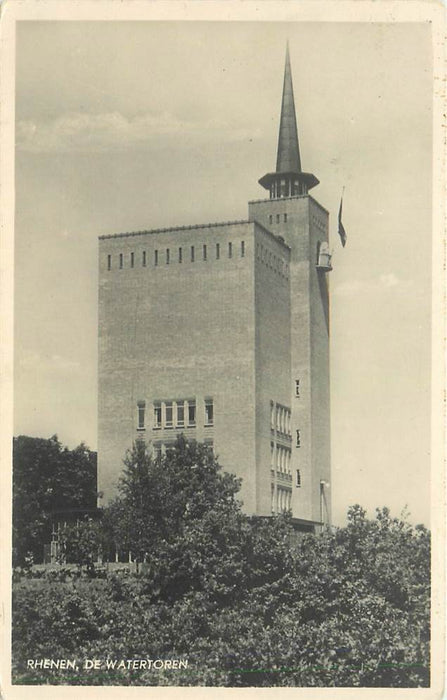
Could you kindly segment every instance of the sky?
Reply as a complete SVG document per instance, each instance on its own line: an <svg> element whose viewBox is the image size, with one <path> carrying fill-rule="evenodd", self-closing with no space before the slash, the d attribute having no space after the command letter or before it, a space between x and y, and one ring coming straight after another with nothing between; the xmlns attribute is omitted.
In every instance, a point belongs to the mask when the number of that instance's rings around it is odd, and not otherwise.
<svg viewBox="0 0 447 700"><path fill-rule="evenodd" d="M331 346L332 494L334 524L343 525L348 506L360 502L373 516L375 507L389 506L394 516L407 507L410 521L430 524L430 374L431 289L432 57L428 24L333 23L327 22L23 22L18 24L16 62L15 363L14 433L45 437L55 434L71 448L83 441L94 450L97 443L97 238L103 234L248 218L247 201L266 197L256 180L275 166L286 39L289 43L303 170L315 173L321 183L311 193L330 213L330 234L334 268L330 275L331 311ZM349 239L343 250L337 235L337 212L344 186L343 222Z"/></svg>

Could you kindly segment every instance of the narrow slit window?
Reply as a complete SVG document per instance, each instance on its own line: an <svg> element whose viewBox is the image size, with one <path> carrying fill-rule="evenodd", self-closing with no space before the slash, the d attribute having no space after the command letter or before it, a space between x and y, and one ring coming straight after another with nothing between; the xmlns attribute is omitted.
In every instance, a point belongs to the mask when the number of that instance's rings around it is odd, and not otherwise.
<svg viewBox="0 0 447 700"><path fill-rule="evenodd" d="M107 258L107 268L109 272L111 269L111 255L108 255Z"/></svg>
<svg viewBox="0 0 447 700"><path fill-rule="evenodd" d="M194 400L190 400L192 401L188 401L188 426L193 428L196 424L196 404Z"/></svg>
<svg viewBox="0 0 447 700"><path fill-rule="evenodd" d="M295 395L298 399L300 396L300 381L301 380L297 379L295 381Z"/></svg>
<svg viewBox="0 0 447 700"><path fill-rule="evenodd" d="M300 431L298 428L296 431L296 446L297 448L301 447L301 436Z"/></svg>
<svg viewBox="0 0 447 700"><path fill-rule="evenodd" d="M207 247L205 243L203 246L203 260L206 261L207 259Z"/></svg>
<svg viewBox="0 0 447 700"><path fill-rule="evenodd" d="M146 267L146 251L143 251L142 254L142 266L145 267Z"/></svg>
<svg viewBox="0 0 447 700"><path fill-rule="evenodd" d="M138 429L140 430L144 430L145 428L145 402L143 401L139 401L137 405L138 409Z"/></svg>
<svg viewBox="0 0 447 700"><path fill-rule="evenodd" d="M177 412L176 423L177 427L184 427L184 415L185 413L184 408L184 404L183 402L179 402L178 404L177 402Z"/></svg>
<svg viewBox="0 0 447 700"><path fill-rule="evenodd" d="M218 243L216 243L216 259L220 259L220 244Z"/></svg>
<svg viewBox="0 0 447 700"><path fill-rule="evenodd" d="M241 241L241 257L245 257L245 242L243 241Z"/></svg>
<svg viewBox="0 0 447 700"><path fill-rule="evenodd" d="M135 256L134 252L131 252L130 257L130 265L132 269L134 266Z"/></svg>
<svg viewBox="0 0 447 700"><path fill-rule="evenodd" d="M166 250L166 264L170 264L170 250L168 247Z"/></svg>
<svg viewBox="0 0 447 700"><path fill-rule="evenodd" d="M154 407L154 426L153 424L154 429L158 429L161 428L162 422L162 413L161 404L159 403L155 403L153 409Z"/></svg>
<svg viewBox="0 0 447 700"><path fill-rule="evenodd" d="M232 258L232 244L230 241L228 244L228 257L231 258Z"/></svg>
<svg viewBox="0 0 447 700"><path fill-rule="evenodd" d="M178 252L178 262L181 263L182 263L182 247L179 247Z"/></svg>
<svg viewBox="0 0 447 700"><path fill-rule="evenodd" d="M296 487L301 487L301 474L300 469L297 469L296 472Z"/></svg>
<svg viewBox="0 0 447 700"><path fill-rule="evenodd" d="M119 268L122 269L123 267L123 255L121 252L119 255Z"/></svg>
<svg viewBox="0 0 447 700"><path fill-rule="evenodd" d="M205 402L205 426L212 426L213 424L214 417L213 406L213 399L206 399Z"/></svg>
<svg viewBox="0 0 447 700"><path fill-rule="evenodd" d="M194 246L191 246L191 262L194 262L195 258L195 253Z"/></svg>
<svg viewBox="0 0 447 700"><path fill-rule="evenodd" d="M165 407L165 427L168 428L172 428L173 426L173 406L172 402L166 402Z"/></svg>
<svg viewBox="0 0 447 700"><path fill-rule="evenodd" d="M158 250L155 250L154 253L154 263L156 267L158 264Z"/></svg>

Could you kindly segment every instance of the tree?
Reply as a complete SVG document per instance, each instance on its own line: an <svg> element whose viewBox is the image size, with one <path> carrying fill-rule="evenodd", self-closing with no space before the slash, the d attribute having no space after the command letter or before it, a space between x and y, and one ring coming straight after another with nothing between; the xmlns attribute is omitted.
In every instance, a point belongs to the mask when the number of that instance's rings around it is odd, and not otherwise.
<svg viewBox="0 0 447 700"><path fill-rule="evenodd" d="M206 514L219 506L239 510L240 506L234 497L240 488L240 481L233 475L223 472L211 449L204 445L188 441L181 435L172 448L168 449L165 455L153 458L142 441L137 441L125 457L123 474L118 485L119 495L105 511L104 524L108 525L111 537L117 548L129 550L138 561L143 561L160 546L160 542L171 542L192 522L200 520Z"/></svg>
<svg viewBox="0 0 447 700"><path fill-rule="evenodd" d="M77 522L65 525L59 530L58 539L60 545L60 549L58 558L61 563L76 563L80 570L84 565L88 573L93 573L94 569L94 562L102 551L104 545L103 528L99 521L87 516Z"/></svg>
<svg viewBox="0 0 447 700"><path fill-rule="evenodd" d="M79 658L103 658L105 648L109 658L189 658L187 670L129 671L104 675L103 670L68 678L65 671L54 672L51 682L88 684L245 686L268 687L428 687L430 679L429 639L430 537L426 529L389 516L387 509L380 509L372 520L358 505L350 510L346 527L316 535L309 534L291 543L291 520L285 515L266 521L244 516L231 498L205 511L200 518L191 519L169 539L158 538L158 547L151 552L149 570L138 577L111 576L92 587L84 581L36 588L27 580L15 585L13 643L17 683L49 682L46 670L24 671L24 659L54 654L63 659L76 651Z"/></svg>
<svg viewBox="0 0 447 700"><path fill-rule="evenodd" d="M72 451L62 446L55 434L49 439L21 436L13 438L13 565L23 564L30 552L37 563L42 560L44 543L50 542L51 534L52 513L57 510L82 509L96 508L96 453L92 452L82 443Z"/></svg>

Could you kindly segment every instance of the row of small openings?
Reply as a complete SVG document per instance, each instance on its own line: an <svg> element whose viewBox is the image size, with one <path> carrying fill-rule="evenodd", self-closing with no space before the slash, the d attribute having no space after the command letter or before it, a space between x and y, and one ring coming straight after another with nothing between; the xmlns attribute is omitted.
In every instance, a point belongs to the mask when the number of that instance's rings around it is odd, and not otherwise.
<svg viewBox="0 0 447 700"><path fill-rule="evenodd" d="M280 472L284 474L291 474L291 450L287 448L277 445L273 442L271 442L271 469Z"/></svg>
<svg viewBox="0 0 447 700"><path fill-rule="evenodd" d="M288 278L289 270L289 265L286 263L267 248L257 242L256 247L256 256L258 260L259 260L272 270L277 273L286 278Z"/></svg>
<svg viewBox="0 0 447 700"><path fill-rule="evenodd" d="M274 487L272 484L271 499L271 507L272 513L279 513L287 511L291 509L291 490L289 489L278 486L276 490L276 501L275 498L275 492Z"/></svg>
<svg viewBox="0 0 447 700"><path fill-rule="evenodd" d="M306 183L300 181L296 178L282 178L279 180L274 180L270 186L270 198L275 199L283 197L295 196L305 194L307 194L308 188Z"/></svg>
<svg viewBox="0 0 447 700"><path fill-rule="evenodd" d="M276 214L276 223L280 223L281 219L281 215L280 214ZM269 223L272 224L274 219L273 215L271 213L269 216ZM283 220L285 224L287 221L287 213L284 213L283 216Z"/></svg>
<svg viewBox="0 0 447 700"><path fill-rule="evenodd" d="M190 427L196 427L197 421L196 399L179 399L181 400L163 401L157 401L152 404L153 420L152 429L154 430ZM210 427L214 425L214 407L212 398L206 398L204 401L204 427ZM137 418L137 429L140 431L146 429L146 401L138 401L137 406L138 415Z"/></svg>
<svg viewBox="0 0 447 700"><path fill-rule="evenodd" d="M290 409L271 401L270 408L270 414L271 430L281 434L291 436L291 413Z"/></svg>
<svg viewBox="0 0 447 700"><path fill-rule="evenodd" d="M169 265L174 259L175 255L175 262L183 263L187 249L183 247L178 247L176 254L169 248L165 248L165 264ZM211 245L203 244L201 250L201 259L206 262L209 258ZM195 263L200 248L194 246L190 246L189 251L190 261ZM157 266L160 265L162 250L154 249L153 265ZM220 260L222 251L220 242L215 244L214 255L216 260ZM233 258L234 254L234 247L232 242L228 242L227 253L227 258ZM124 254L120 253L118 257L118 269L124 269ZM239 255L244 258L246 253L245 241L241 241ZM142 250L141 263L143 267L147 266L147 252ZM135 252L130 252L130 268L135 268ZM108 253L107 260L107 268L110 272L112 268L112 255Z"/></svg>

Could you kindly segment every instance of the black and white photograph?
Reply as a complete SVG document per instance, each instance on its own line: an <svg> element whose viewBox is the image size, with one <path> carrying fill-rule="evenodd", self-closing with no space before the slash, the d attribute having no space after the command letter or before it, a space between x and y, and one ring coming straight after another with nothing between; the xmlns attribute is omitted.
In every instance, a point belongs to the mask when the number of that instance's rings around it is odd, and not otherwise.
<svg viewBox="0 0 447 700"><path fill-rule="evenodd" d="M111 3L6 3L2 19L3 86L2 139L11 143L2 167L3 324L10 342L3 356L2 485L3 523L10 535L2 540L5 624L2 684L6 698L54 697L112 686L126 698L137 688L149 694L229 689L337 693L344 689L375 689L385 699L399 689L442 698L443 587L442 319L443 313L440 157L437 153L439 98L445 84L438 74L441 7L434 3L381 3L365 4L308 3Z"/></svg>

